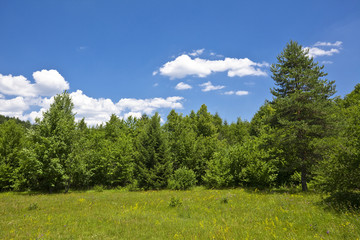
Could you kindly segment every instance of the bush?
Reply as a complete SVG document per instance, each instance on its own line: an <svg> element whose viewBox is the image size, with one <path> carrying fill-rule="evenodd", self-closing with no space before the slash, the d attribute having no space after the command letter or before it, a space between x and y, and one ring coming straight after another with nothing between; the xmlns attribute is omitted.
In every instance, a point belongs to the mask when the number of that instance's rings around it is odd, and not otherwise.
<svg viewBox="0 0 360 240"><path fill-rule="evenodd" d="M182 202L180 198L176 197L171 197L169 204L169 207L174 207L181 206L182 204Z"/></svg>
<svg viewBox="0 0 360 240"><path fill-rule="evenodd" d="M360 208L360 193L358 192L335 192L325 199L324 198L324 203L335 210L342 211L350 211L359 212Z"/></svg>
<svg viewBox="0 0 360 240"><path fill-rule="evenodd" d="M214 156L210 161L208 165L208 169L207 169L205 174L203 177L204 182L207 188L216 188L229 187L234 185L234 176L232 167L233 165L233 161L232 157L228 152L223 150L224 151L216 152L215 151Z"/></svg>
<svg viewBox="0 0 360 240"><path fill-rule="evenodd" d="M169 188L175 190L186 190L196 185L196 176L193 170L188 169L184 167L177 170L176 170L169 180L168 185Z"/></svg>
<svg viewBox="0 0 360 240"><path fill-rule="evenodd" d="M38 204L36 203L31 203L27 209L31 211L31 210L35 210L39 208Z"/></svg>

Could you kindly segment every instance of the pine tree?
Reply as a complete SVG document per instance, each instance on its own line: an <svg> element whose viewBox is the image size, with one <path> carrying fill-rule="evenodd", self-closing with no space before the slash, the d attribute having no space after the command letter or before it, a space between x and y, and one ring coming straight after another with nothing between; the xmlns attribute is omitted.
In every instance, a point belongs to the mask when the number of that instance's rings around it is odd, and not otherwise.
<svg viewBox="0 0 360 240"><path fill-rule="evenodd" d="M169 155L169 151L167 142L163 130L160 125L160 117L157 112L147 123L144 130L139 134L138 144L137 145L138 153L136 169L136 173L139 187L147 189L159 189L167 187L167 182L172 172L172 166Z"/></svg>
<svg viewBox="0 0 360 240"><path fill-rule="evenodd" d="M329 118L332 107L332 102L331 97L335 92L334 81L330 81L322 78L327 75L323 70L324 66L319 66L303 47L296 42L291 41L277 58L278 63L271 66L272 77L277 87L272 89L271 92L274 96L272 106L275 110L275 124L278 130L277 134L279 145L285 150L287 159L297 171L301 172L301 182L303 191L307 190L307 183L311 168L315 163L321 159L321 147L316 143L321 139L329 135L332 130L332 124Z"/></svg>

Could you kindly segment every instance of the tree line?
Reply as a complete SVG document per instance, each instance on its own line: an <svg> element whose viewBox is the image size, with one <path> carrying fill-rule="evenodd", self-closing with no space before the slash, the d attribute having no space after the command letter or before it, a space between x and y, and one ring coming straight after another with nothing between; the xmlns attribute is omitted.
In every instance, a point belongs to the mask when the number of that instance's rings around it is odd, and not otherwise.
<svg viewBox="0 0 360 240"><path fill-rule="evenodd" d="M244 186L262 188L300 185L303 191L307 191L309 186L329 192L344 191L357 191L360 187L360 84L356 85L354 90L343 98L333 97L335 90L334 82L324 78L326 74L323 69L297 42L290 41L277 58L277 62L271 66L272 77L276 85L271 91L273 99L265 102L250 122L240 120L229 124L218 115L209 113L205 105L185 116L172 110L167 117L167 121L161 126L158 112L151 116L144 115L140 118L121 119L114 114L105 124L89 127L83 119L76 123L72 100L66 91L56 96L49 109L32 125L17 120L0 117L5 120L0 124L0 191L22 191L27 190L53 192L74 189L87 189L100 185L108 188L125 187L135 190L142 189L186 189L195 185L203 185L209 188L220 188Z"/></svg>

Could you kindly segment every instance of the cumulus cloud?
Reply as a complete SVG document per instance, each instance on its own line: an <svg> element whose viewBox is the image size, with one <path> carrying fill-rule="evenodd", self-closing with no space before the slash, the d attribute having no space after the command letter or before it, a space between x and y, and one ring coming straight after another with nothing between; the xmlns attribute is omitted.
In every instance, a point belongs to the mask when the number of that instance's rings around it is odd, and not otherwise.
<svg viewBox="0 0 360 240"><path fill-rule="evenodd" d="M243 91L239 90L241 91L228 91L223 94L228 95L235 95L242 96L247 95L250 93L247 91Z"/></svg>
<svg viewBox="0 0 360 240"><path fill-rule="evenodd" d="M115 103L111 99L105 98L93 98L86 95L80 90L78 90L69 94L74 104L73 112L76 113L76 120L78 121L85 117L86 123L93 126L95 125L107 122L110 118L112 114L115 114L122 118L126 119L130 116L140 118L144 114L152 115L156 111L163 108L178 109L184 108L181 102L184 98L180 97L156 98L144 99L124 98ZM42 118L42 114L47 110L54 101L54 97L48 98L39 98L25 99L22 97L18 97L10 100L0 99L0 114L17 117L23 120L29 120L33 123L36 118ZM42 108L38 111L33 111L24 115L25 110L29 109L29 106L36 106Z"/></svg>
<svg viewBox="0 0 360 240"><path fill-rule="evenodd" d="M181 82L179 83L175 86L176 91L177 90L185 90L192 89L192 86L183 82Z"/></svg>
<svg viewBox="0 0 360 240"><path fill-rule="evenodd" d="M232 77L239 76L237 77L252 76L267 76L266 72L260 68L270 66L266 63L258 63L254 62L247 58L238 59L236 58L226 58L223 60L210 60L198 58L191 58L188 54L184 54L179 56L174 60L166 63L159 69L159 73L164 76L170 77L170 79L181 78L188 76L195 76L203 78L208 76L213 73L220 72L227 72L228 77Z"/></svg>
<svg viewBox="0 0 360 240"><path fill-rule="evenodd" d="M205 92L217 90L225 88L225 86L221 86L221 85L216 86L212 85L213 84L210 81L206 82L202 84L198 85L202 87L202 90L201 91Z"/></svg>
<svg viewBox="0 0 360 240"><path fill-rule="evenodd" d="M147 114L152 114L158 109L163 108L178 109L182 109L183 107L182 103L179 101L183 100L183 97L173 96L175 97L169 97L165 99L163 98L141 99L130 98L126 98L120 99L118 103L116 103L116 105L120 111L125 111L127 110L131 112L139 112Z"/></svg>
<svg viewBox="0 0 360 240"><path fill-rule="evenodd" d="M140 119L142 117L142 113L140 112L131 112L124 114L124 119L128 119L131 115L131 117Z"/></svg>
<svg viewBox="0 0 360 240"><path fill-rule="evenodd" d="M65 79L55 70L43 70L41 71L37 71L33 73L33 77L36 83L34 87L38 93L38 95L45 96L51 96L69 89L69 83L65 81Z"/></svg>
<svg viewBox="0 0 360 240"><path fill-rule="evenodd" d="M23 76L15 76L9 75L5 76L0 74L0 114L8 116L18 117L23 120L29 120L33 123L36 118L42 118L44 112L49 109L54 100L55 95L69 89L69 85L61 75L55 70L43 70L34 72L33 77L36 83L32 83ZM95 125L107 122L112 114L116 114L120 117L127 117L129 116L140 117L143 113L152 114L159 109L168 108L180 109L184 107L181 102L183 98L178 96L165 98L138 99L130 98L124 98L115 103L110 99L106 98L93 98L86 95L80 90L70 93L74 106L74 113L76 113L76 120L84 118L89 125ZM6 99L14 95L17 97Z"/></svg>
<svg viewBox="0 0 360 240"><path fill-rule="evenodd" d="M27 80L24 76L20 75L21 76L4 75L0 74L0 92L3 94L7 95L28 96L36 96L36 90L35 92L34 84L31 84L29 80Z"/></svg>
<svg viewBox="0 0 360 240"><path fill-rule="evenodd" d="M27 103L25 101L23 97L15 97L17 98L7 99L0 99L0 111L1 113L10 112L21 112L27 110L29 107Z"/></svg>
<svg viewBox="0 0 360 240"><path fill-rule="evenodd" d="M324 46L337 47L341 47L343 42L341 41L336 41L335 43L327 42L317 42L313 45L316 46Z"/></svg>
<svg viewBox="0 0 360 240"><path fill-rule="evenodd" d="M45 96L51 96L53 95L69 89L69 85L61 75L55 70L41 70L33 73L33 77L36 83L32 83L22 75L19 76L5 75L0 74L0 93L7 95L11 95L28 97Z"/></svg>
<svg viewBox="0 0 360 240"><path fill-rule="evenodd" d="M120 111L112 101L111 99L107 99L103 98L96 99L88 96L84 94L81 90L77 90L77 91L70 94L70 96L74 104L74 111L76 114L76 118L79 119L85 118L86 122L91 125L95 125L109 120L112 114L119 115Z"/></svg>

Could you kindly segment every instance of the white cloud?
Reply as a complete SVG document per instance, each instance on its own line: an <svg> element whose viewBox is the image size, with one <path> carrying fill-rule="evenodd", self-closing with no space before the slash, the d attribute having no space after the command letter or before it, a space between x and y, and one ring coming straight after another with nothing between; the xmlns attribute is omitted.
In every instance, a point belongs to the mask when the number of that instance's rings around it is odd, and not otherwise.
<svg viewBox="0 0 360 240"><path fill-rule="evenodd" d="M2 94L9 95L29 97L44 96L51 96L53 95L69 89L69 85L61 75L55 70L41 70L33 73L33 77L35 81L34 85L22 75L19 76L5 75L0 74L0 91Z"/></svg>
<svg viewBox="0 0 360 240"><path fill-rule="evenodd" d="M204 48L202 49L195 50L191 53L188 54L191 56L195 56L193 57L201 55L204 51L205 49Z"/></svg>
<svg viewBox="0 0 360 240"><path fill-rule="evenodd" d="M112 114L115 114L122 118L128 119L127 117L131 116L139 118L144 114L152 115L156 111L163 108L170 108L179 109L183 108L181 101L182 97L155 98L147 99L132 99L128 98L120 99L118 103L115 104L111 99L100 98L98 99L87 96L80 90L78 90L69 94L74 104L73 112L77 114L75 116L77 121L84 118L88 125L95 125L107 122L110 118ZM0 114L19 117L20 119L27 120L34 122L36 118L42 118L42 114L47 110L54 101L54 97L48 98L33 98L25 99L22 97L18 97L10 100L0 99ZM28 110L30 106L37 106L42 108L38 111L33 111L24 115L24 111Z"/></svg>
<svg viewBox="0 0 360 240"><path fill-rule="evenodd" d="M233 94L240 96L248 95L250 93L247 91L243 91L239 90L241 91L228 91L223 94L228 95L235 95Z"/></svg>
<svg viewBox="0 0 360 240"><path fill-rule="evenodd" d="M228 95L232 95L236 93L233 91L228 91L223 94Z"/></svg>
<svg viewBox="0 0 360 240"><path fill-rule="evenodd" d="M126 113L124 116L125 121L127 119L131 116L134 118L140 119L142 117L142 113L140 112L128 112L130 113Z"/></svg>
<svg viewBox="0 0 360 240"><path fill-rule="evenodd" d="M55 70L44 70L35 72L33 75L35 83L33 84L23 76L15 76L9 75L5 76L0 74L0 114L17 117L23 120L29 120L34 123L35 118L42 118L44 112L49 109L54 100L55 95L69 89L69 85L59 73ZM156 110L164 108L172 108L179 109L184 107L181 102L183 98L178 96L165 98L135 99L124 98L115 103L110 99L102 98L93 98L86 95L80 90L70 93L74 106L74 113L76 113L76 121L84 117L86 121L89 125L94 125L104 123L109 120L111 115L115 114L121 117L134 116L139 117L144 113L149 114L153 114ZM14 95L17 97L10 99L6 99L7 95ZM36 108L41 110L34 110Z"/></svg>
<svg viewBox="0 0 360 240"><path fill-rule="evenodd" d="M266 63L256 63L247 58L240 59L234 58L226 58L223 60L210 60L198 58L193 59L188 55L184 54L179 56L174 60L166 63L159 69L161 75L170 77L170 79L183 78L190 75L193 76L197 76L202 78L207 76L213 73L220 72L227 72L228 77L232 77L239 76L237 77L250 76L267 76L266 72L261 69L261 67L267 67L270 65Z"/></svg>
<svg viewBox="0 0 360 240"><path fill-rule="evenodd" d="M247 91L243 91L239 90L241 91L236 91L236 93L235 94L239 96L249 95L248 94L250 93Z"/></svg>
<svg viewBox="0 0 360 240"><path fill-rule="evenodd" d="M308 56L311 57L315 58L321 56L331 56L336 53L337 53L341 52L337 49L333 48L329 50L325 50L315 47L305 47L304 50L308 50Z"/></svg>
<svg viewBox="0 0 360 240"><path fill-rule="evenodd" d="M205 92L217 90L225 88L225 86L221 86L221 85L216 86L212 85L212 84L209 80L208 82L198 85L204 88L201 91Z"/></svg>
<svg viewBox="0 0 360 240"><path fill-rule="evenodd" d="M40 71L37 71L33 73L33 77L35 81L36 82L35 87L39 95L44 96L51 96L62 92L69 89L69 85L61 75L59 74L57 70L44 70Z"/></svg>
<svg viewBox="0 0 360 240"><path fill-rule="evenodd" d="M23 97L15 97L17 98L9 99L0 99L0 112L15 112L24 111L28 109L29 107L28 105L25 101Z"/></svg>
<svg viewBox="0 0 360 240"><path fill-rule="evenodd" d="M317 42L313 45L316 46L324 46L337 47L341 47L341 46L343 42L341 41L336 41L335 43L325 42Z"/></svg>
<svg viewBox="0 0 360 240"><path fill-rule="evenodd" d="M112 114L116 114L116 115L120 114L120 111L112 101L111 99L106 99L102 98L96 99L88 96L84 94L81 90L77 90L77 91L70 94L70 98L71 97L74 104L74 110L77 119L81 119L85 117L86 122L90 125L95 125L109 120Z"/></svg>
<svg viewBox="0 0 360 240"><path fill-rule="evenodd" d="M175 87L175 89L180 90L185 90L192 89L192 86L183 82L178 83Z"/></svg>
<svg viewBox="0 0 360 240"><path fill-rule="evenodd" d="M322 61L321 64L333 64L333 62L331 61Z"/></svg>
<svg viewBox="0 0 360 240"><path fill-rule="evenodd" d="M182 97L174 96L176 97L161 98L143 99L125 98L121 99L116 105L120 111L124 111L128 110L131 112L139 112L149 114L149 115L154 113L157 109L164 108L178 109L182 109L183 107L182 103L179 101L183 100L183 97Z"/></svg>
<svg viewBox="0 0 360 240"><path fill-rule="evenodd" d="M339 41L334 42L336 43L326 42L317 42L312 46L314 47L305 47L304 50L307 51L308 51L308 56L314 58L322 56L331 56L334 54L339 53L343 42ZM322 49L328 47L333 47L329 50Z"/></svg>
<svg viewBox="0 0 360 240"><path fill-rule="evenodd" d="M31 84L29 80L27 80L24 76L20 75L21 76L4 75L0 74L0 92L6 95L28 96L36 96L36 92L34 87L33 85L35 84Z"/></svg>

